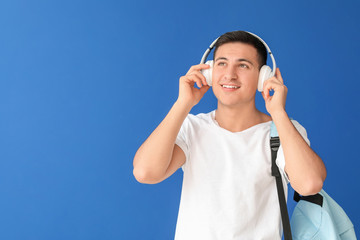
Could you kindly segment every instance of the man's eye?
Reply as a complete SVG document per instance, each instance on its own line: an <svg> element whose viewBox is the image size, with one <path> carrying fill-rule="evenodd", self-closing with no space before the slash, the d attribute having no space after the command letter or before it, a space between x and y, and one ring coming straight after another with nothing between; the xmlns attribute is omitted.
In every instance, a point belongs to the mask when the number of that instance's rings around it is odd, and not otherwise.
<svg viewBox="0 0 360 240"><path fill-rule="evenodd" d="M227 64L224 62L220 62L219 61L218 66L225 66Z"/></svg>
<svg viewBox="0 0 360 240"><path fill-rule="evenodd" d="M239 64L240 68L247 68L249 67L245 64L240 64L240 66Z"/></svg>

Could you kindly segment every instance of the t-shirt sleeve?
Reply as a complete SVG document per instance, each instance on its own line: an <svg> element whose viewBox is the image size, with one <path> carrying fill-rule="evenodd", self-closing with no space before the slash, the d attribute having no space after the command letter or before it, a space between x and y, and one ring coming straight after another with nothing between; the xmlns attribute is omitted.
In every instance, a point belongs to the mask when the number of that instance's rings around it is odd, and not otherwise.
<svg viewBox="0 0 360 240"><path fill-rule="evenodd" d="M283 151L282 145L280 145L278 152L276 163L280 170L287 183L291 182L290 181L285 171L285 159ZM309 146L310 146L310 142L307 136L307 133L305 128L295 120L292 120L292 122L295 127L304 139Z"/></svg>
<svg viewBox="0 0 360 240"><path fill-rule="evenodd" d="M188 135L189 129L189 117L186 117L186 118L183 123L177 136L175 143L177 145L181 148L184 153L186 157L186 161L182 167L183 171L186 164L186 162L189 158L189 150L190 144Z"/></svg>

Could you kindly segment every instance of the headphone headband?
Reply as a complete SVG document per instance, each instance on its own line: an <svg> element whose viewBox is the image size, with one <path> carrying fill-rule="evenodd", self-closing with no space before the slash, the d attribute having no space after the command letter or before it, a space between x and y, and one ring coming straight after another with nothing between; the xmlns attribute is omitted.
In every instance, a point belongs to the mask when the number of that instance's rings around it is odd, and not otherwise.
<svg viewBox="0 0 360 240"><path fill-rule="evenodd" d="M205 63L207 58L211 51L214 47L216 43L220 37L219 37L215 39L210 45L203 55L200 63Z"/></svg>
<svg viewBox="0 0 360 240"><path fill-rule="evenodd" d="M258 39L264 45L270 56L272 60L272 63L273 69L271 73L271 77L274 76L276 67L276 63L273 55L269 47L263 39L262 39L258 36L250 32L244 31L245 32L249 34L250 34ZM215 46L216 43L220 37L219 37L213 41L203 55L201 59L201 64L205 63L207 58L211 51Z"/></svg>

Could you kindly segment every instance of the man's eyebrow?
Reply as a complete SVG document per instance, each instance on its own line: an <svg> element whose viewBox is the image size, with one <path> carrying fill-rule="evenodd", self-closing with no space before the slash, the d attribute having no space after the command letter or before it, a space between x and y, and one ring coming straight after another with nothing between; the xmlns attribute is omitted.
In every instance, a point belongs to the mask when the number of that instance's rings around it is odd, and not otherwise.
<svg viewBox="0 0 360 240"><path fill-rule="evenodd" d="M250 63L252 65L254 65L250 60L242 58L236 60L239 62L240 62L244 61ZM224 60L228 61L229 60L225 57L220 57L216 59L215 58L215 62L219 60Z"/></svg>

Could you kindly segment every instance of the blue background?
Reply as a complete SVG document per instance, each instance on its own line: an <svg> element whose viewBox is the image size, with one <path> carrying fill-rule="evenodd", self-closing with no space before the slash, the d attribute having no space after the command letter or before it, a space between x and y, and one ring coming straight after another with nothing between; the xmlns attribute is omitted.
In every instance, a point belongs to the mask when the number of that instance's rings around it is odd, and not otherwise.
<svg viewBox="0 0 360 240"><path fill-rule="evenodd" d="M8 0L0 2L0 239L155 239L173 239L175 230L182 180L181 169L159 185L146 185L137 183L132 174L132 162L135 151L165 116L177 98L179 77L186 73L190 66L198 63L204 51L213 40L224 32L241 29L256 33L266 41L272 50L289 91L287 101L287 112L306 128L313 148L324 159L328 172L324 188L347 211L357 230L360 223L359 194L359 140L360 128L358 122L360 118L358 62L360 51L359 15L360 3L356 1L202 1L109 1L82 0L42 1ZM216 108L216 100L210 90L192 113L207 112ZM256 105L265 112L263 100L259 94ZM290 200L290 212L295 204Z"/></svg>

